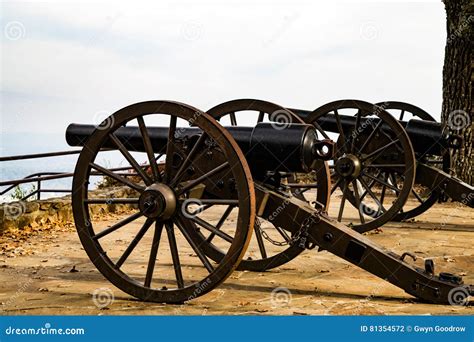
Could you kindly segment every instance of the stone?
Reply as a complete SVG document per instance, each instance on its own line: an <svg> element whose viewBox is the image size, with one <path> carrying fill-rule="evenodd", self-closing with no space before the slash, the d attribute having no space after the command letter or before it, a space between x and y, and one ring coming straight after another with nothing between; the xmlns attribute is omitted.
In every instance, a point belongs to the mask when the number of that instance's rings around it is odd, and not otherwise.
<svg viewBox="0 0 474 342"><path fill-rule="evenodd" d="M41 210L49 210L49 209L51 205L51 203L49 202L45 202L43 201L39 203L40 209Z"/></svg>
<svg viewBox="0 0 474 342"><path fill-rule="evenodd" d="M23 227L29 226L33 219L32 215L25 214L23 215L22 215L16 220L17 224L17 228L20 229L25 228Z"/></svg>
<svg viewBox="0 0 474 342"><path fill-rule="evenodd" d="M73 221L73 216L70 195L62 198L50 199L35 201L26 201L20 202L22 207L22 213L17 216L6 216L6 205L11 205L10 203L6 204L0 204L0 235L9 230L20 229L28 226L36 230L40 230L44 227L49 225L68 224ZM91 215L99 219L103 216L109 213L119 213L128 212L137 205L110 204L98 205L90 206ZM98 197L109 198L113 197L117 198L138 197L138 191L122 187L111 187L113 188L101 189L94 191L94 197Z"/></svg>
<svg viewBox="0 0 474 342"><path fill-rule="evenodd" d="M31 201L33 202L24 202L25 208L25 213L32 213L38 211L40 207L39 203L35 202Z"/></svg>

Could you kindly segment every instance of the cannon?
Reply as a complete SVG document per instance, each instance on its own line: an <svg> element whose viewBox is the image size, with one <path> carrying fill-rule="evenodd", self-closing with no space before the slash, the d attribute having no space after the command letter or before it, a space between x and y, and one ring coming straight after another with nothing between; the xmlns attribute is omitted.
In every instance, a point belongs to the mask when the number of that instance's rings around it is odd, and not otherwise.
<svg viewBox="0 0 474 342"><path fill-rule="evenodd" d="M260 123L253 127L228 127L227 130L236 141L252 167L252 173L260 177L265 176L267 171L276 172L308 172L314 169L318 159L329 160L333 153L333 142L329 140L318 140L314 127L308 124L292 123L285 127L285 134L283 135L273 128L274 123ZM114 148L117 141L130 151L145 152L146 150L138 127L121 127L115 132L113 137L104 141L103 148ZM66 130L66 141L71 146L82 146L83 142L89 137L96 128L94 125L86 125L70 124ZM153 149L159 151L166 145L168 138L168 127L151 127L148 132ZM198 128L180 127L178 136L184 137L191 142L202 134L202 130Z"/></svg>
<svg viewBox="0 0 474 342"><path fill-rule="evenodd" d="M426 211L436 202L450 198L471 207L474 207L474 188L454 177L449 175L450 167L450 157L449 150L460 147L460 138L456 136L448 136L443 132L442 125L438 123L427 113L418 107L401 102L388 101L373 105L368 105L356 100L342 100L329 103L320 107L312 112L304 110L292 109L308 123L312 123L319 129L321 137L327 135L328 131L336 134L332 137L338 140L338 145L352 144L352 139L365 141L361 149L366 147L371 138L375 141L381 139L376 134L385 135L393 128L378 120L370 119L371 112L394 110L401 111L398 121L409 136L416 162L415 186L411 189L409 195L414 197L417 205L413 206L403 205L396 214L392 212L392 219L400 221L412 218ZM349 168L354 168L365 151L357 151L355 155L346 151L340 151L334 162L334 173L338 180L343 196L363 215L372 215L377 216L384 212L383 208L386 193L390 192L401 193L399 186L405 182L404 177L394 163L385 162L378 165L362 165L361 173L348 175L343 173L338 165L340 160L347 162ZM357 202L355 191L360 191L362 199L366 197L372 197L372 204L366 205L363 200ZM373 229L374 225L360 224L355 226L358 231L363 232ZM388 138L386 146L391 144L397 138ZM377 195L372 189L378 185L380 190ZM341 207L343 212L345 201L341 200ZM412 119L402 121L411 114ZM351 115L346 114L348 110L352 110ZM341 220L342 214L337 218Z"/></svg>
<svg viewBox="0 0 474 342"><path fill-rule="evenodd" d="M232 128L226 129L210 115L195 108L181 103L166 101L150 101L134 104L117 111L89 134L82 134L80 139L75 133L85 127L71 126L67 133L69 142L83 146L76 165L73 181L72 204L75 223L82 244L91 261L108 280L123 291L141 300L168 303L182 303L206 294L223 282L238 266L245 254L258 217L273 224L275 233L304 248L325 250L403 289L408 293L424 301L446 304L463 304L474 291L473 286L465 285L459 275L443 272L436 275L432 262L427 262L423 270L404 261L407 254L398 255L379 246L353 229L328 217L322 208L313 206L295 196L294 190L278 183L283 178L271 174L299 171L289 167L303 163L281 163L286 166L282 171L264 163L272 151L266 150L267 154L257 154L261 160L258 168L251 168L244 152L245 146L235 140ZM92 169L112 178L130 190L127 198L103 197L94 190L91 174ZM130 212L108 227L95 217L95 206L129 204ZM127 178L117 174L103 163L99 155L116 152L136 170L136 178ZM301 134L294 134L287 143L305 150ZM210 258L208 250L211 244L222 253L217 263ZM324 162L327 152L320 155L312 150L310 158ZM146 164L138 163L138 153L146 157ZM132 132L141 136L142 143L127 134ZM402 129L400 142L410 141ZM262 141L271 142L271 134L266 134ZM319 146L318 140L312 137L313 146ZM292 157L276 153L277 158ZM310 159L307 165L317 166ZM327 141L323 146L332 146ZM151 122L159 122L156 127Z"/></svg>
<svg viewBox="0 0 474 342"><path fill-rule="evenodd" d="M447 148L451 146L450 142L453 140L443 134L441 123L415 119L407 121L398 120L407 133L411 141L414 152L418 155L441 155ZM321 129L327 132L339 133L339 122L345 134L349 134L356 125L357 116L340 116L338 124L338 119L337 115L330 112L326 115L316 118L316 122ZM312 112L299 109L289 109L293 112L309 122L313 119ZM360 126L368 126L375 127L379 125L380 119L361 118L359 122ZM382 132L392 129L383 123L379 128Z"/></svg>

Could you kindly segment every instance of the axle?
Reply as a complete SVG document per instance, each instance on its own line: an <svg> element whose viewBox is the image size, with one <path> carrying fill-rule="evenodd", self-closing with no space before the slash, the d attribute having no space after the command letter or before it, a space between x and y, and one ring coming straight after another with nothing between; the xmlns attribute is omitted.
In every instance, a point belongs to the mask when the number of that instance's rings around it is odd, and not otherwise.
<svg viewBox="0 0 474 342"><path fill-rule="evenodd" d="M254 175L262 175L268 171L299 172L308 172L315 168L317 160L327 160L333 157L333 142L326 140L318 140L314 126L302 124L290 124L281 130L275 128L271 123L260 123L253 127L241 127L233 126L227 128L245 154ZM145 152L145 148L139 128L135 126L117 128L114 134L129 151ZM96 127L92 125L70 124L66 131L66 141L71 146L83 146ZM168 140L168 127L155 127L147 127L155 154L163 152ZM178 127L175 135L176 141L184 146L188 142L200 136L203 132L197 127ZM117 149L111 138L103 143L103 148Z"/></svg>

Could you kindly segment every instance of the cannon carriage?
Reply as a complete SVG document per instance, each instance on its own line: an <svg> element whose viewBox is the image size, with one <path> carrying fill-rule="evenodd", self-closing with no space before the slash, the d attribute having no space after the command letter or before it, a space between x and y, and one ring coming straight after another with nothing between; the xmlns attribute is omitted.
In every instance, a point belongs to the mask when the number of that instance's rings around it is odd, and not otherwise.
<svg viewBox="0 0 474 342"><path fill-rule="evenodd" d="M274 260L281 264L285 252L297 245L290 257L307 248L328 251L403 289L415 297L434 303L460 303L474 293L472 286L464 285L460 276L444 272L435 275L433 263L427 262L424 269L414 267L404 260L407 254L398 255L377 245L351 227L329 217L326 212L328 197L332 189L326 161L340 155L340 143L318 138L319 124L310 125L297 122L286 122L286 128L279 130L277 124L263 122L264 115L275 113L275 108L294 118L292 111L263 102L251 107L235 102L212 109L207 113L181 103L162 101L152 101L134 104L119 110L98 126L70 125L66 133L68 144L83 147L77 163L73 181L73 213L80 239L88 256L102 274L118 288L142 300L171 303L182 303L207 293L224 281L240 264L252 239L252 232L256 230L255 238L263 263L254 263L248 259L247 267L270 269ZM371 164L377 166L383 152L389 149L393 169L404 175L404 184L393 207L374 219L378 224L399 211L413 185L415 158L409 137L403 126L383 110L374 111L372 106L370 111L356 117L356 128L363 116L382 128L383 138L367 146ZM108 176L129 189L131 196L126 198L95 198L91 177L93 170ZM94 205L126 203L132 212L110 227L102 227L94 218ZM100 162L100 152L117 150L123 160L133 167L137 175L133 181L117 174ZM309 202L292 176L316 170L317 198ZM261 243L265 233L271 239L278 235L287 243L282 251L278 250L275 257L264 255ZM236 126L238 109L258 111L258 123L253 127ZM131 237L122 250L116 246L121 240L112 237L119 232ZM234 125L224 128L216 119L229 115ZM350 171L344 159L336 168L345 173ZM147 164L139 164L136 154L146 155ZM160 263L165 254L171 255L172 263ZM354 201L361 203L361 197L354 190ZM271 227L263 229L259 220L267 222Z"/></svg>

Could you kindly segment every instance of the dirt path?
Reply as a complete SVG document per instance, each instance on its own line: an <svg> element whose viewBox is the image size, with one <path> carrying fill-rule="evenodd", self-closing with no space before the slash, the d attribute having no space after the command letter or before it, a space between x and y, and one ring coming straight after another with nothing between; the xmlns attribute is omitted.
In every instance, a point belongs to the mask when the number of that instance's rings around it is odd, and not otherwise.
<svg viewBox="0 0 474 342"><path fill-rule="evenodd" d="M365 272L326 252L307 251L291 262L277 269L264 273L236 272L220 287L208 294L184 305L168 305L139 302L114 287L96 270L87 257L73 228L48 231L29 238L14 250L2 245L4 252L0 257L0 309L3 314L33 314L37 315L56 314L159 314L163 315L182 314L204 315L217 314L287 314L292 315L319 314L474 314L474 307L461 307L434 305L419 303L399 289ZM443 270L464 275L465 283L474 284L474 211L454 204L436 205L430 212L409 223L393 223L386 225L381 233L369 235L374 241L398 253L410 251L419 256L417 264L421 266L425 257L433 257L438 272ZM93 299L93 293L101 294L99 302ZM453 231L446 228L464 229L469 231ZM275 289L281 287L276 295Z"/></svg>

